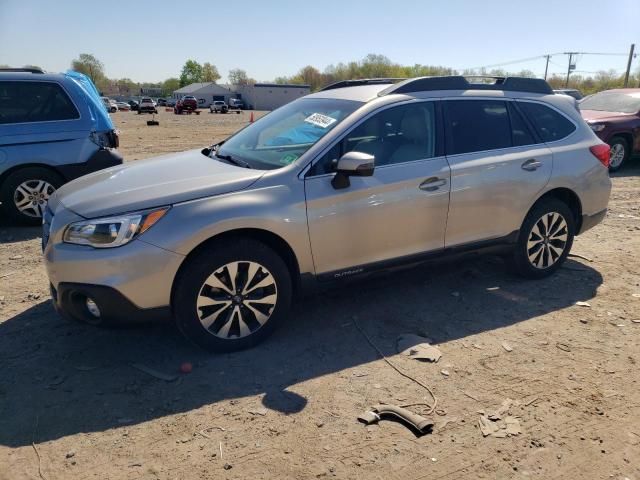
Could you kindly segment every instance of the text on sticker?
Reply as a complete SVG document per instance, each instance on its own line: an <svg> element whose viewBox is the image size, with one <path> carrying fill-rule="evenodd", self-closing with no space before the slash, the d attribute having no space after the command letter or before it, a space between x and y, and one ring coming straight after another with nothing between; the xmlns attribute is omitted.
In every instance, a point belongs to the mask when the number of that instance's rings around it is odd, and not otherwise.
<svg viewBox="0 0 640 480"><path fill-rule="evenodd" d="M337 121L337 119L330 117L320 113L315 113L307 117L304 121L306 122L322 128L326 128L328 127Z"/></svg>

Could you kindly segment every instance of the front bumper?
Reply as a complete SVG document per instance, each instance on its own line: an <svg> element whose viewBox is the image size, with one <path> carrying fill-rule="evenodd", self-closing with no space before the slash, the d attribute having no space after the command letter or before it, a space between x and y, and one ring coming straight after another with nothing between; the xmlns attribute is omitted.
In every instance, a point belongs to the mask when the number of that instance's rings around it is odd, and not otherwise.
<svg viewBox="0 0 640 480"><path fill-rule="evenodd" d="M62 165L57 167L67 181L70 181L96 171L120 165L123 163L123 156L115 149L100 149L95 152L87 161L83 163Z"/></svg>
<svg viewBox="0 0 640 480"><path fill-rule="evenodd" d="M57 312L64 316L69 316L78 321L83 321L89 323L102 323L112 325L118 324L143 323L162 321L168 321L171 317L170 306L143 309L137 306L115 288L106 286L63 282L58 284L58 288L50 285L52 301ZM91 299L97 306L99 310L98 317L87 308L87 299Z"/></svg>
<svg viewBox="0 0 640 480"><path fill-rule="evenodd" d="M80 295L95 297L105 305L98 305L100 309L115 315L117 311L125 321L130 315L132 320L146 316L143 312L139 315L132 313L138 310L167 309L170 304L171 292L174 279L185 257L181 255L150 244L144 241L145 234L120 247L97 249L87 246L64 243L62 239L67 225L84 219L65 207L62 203L58 203L53 207L56 211L46 210L43 227L43 241L44 263L49 280L58 297L57 306L75 317L78 313L74 308L74 293L64 293L77 291Z"/></svg>

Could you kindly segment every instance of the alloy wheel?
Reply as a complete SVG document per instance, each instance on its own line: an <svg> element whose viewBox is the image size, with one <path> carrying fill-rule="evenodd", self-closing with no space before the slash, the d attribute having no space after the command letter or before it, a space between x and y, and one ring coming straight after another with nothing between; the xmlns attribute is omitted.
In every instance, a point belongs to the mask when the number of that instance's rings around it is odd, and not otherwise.
<svg viewBox="0 0 640 480"><path fill-rule="evenodd" d="M610 154L610 167L615 169L620 166L624 159L626 154L624 146L620 143L616 143L611 147Z"/></svg>
<svg viewBox="0 0 640 480"><path fill-rule="evenodd" d="M563 254L566 248L568 239L568 228L566 220L560 213L554 212L548 212L543 215L534 225L529 235L527 243L527 255L530 263L537 269L546 269L554 265Z"/></svg>
<svg viewBox="0 0 640 480"><path fill-rule="evenodd" d="M55 192L55 188L49 183L43 180L31 179L33 180L26 180L17 187L14 193L14 203L19 212L27 216L34 218L42 218L49 197Z"/></svg>
<svg viewBox="0 0 640 480"><path fill-rule="evenodd" d="M252 334L264 325L272 315L278 299L276 282L271 272L259 263L251 261L234 261L224 265L214 272L206 279L199 292L196 305L198 317L203 327L212 334L223 339L233 339L242 338Z"/></svg>

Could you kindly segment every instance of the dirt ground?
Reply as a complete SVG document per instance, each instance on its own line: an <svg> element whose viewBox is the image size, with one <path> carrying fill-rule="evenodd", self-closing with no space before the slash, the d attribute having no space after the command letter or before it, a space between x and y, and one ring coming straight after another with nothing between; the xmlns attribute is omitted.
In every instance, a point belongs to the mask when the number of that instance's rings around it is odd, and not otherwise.
<svg viewBox="0 0 640 480"><path fill-rule="evenodd" d="M603 223L575 241L573 252L589 259L571 258L556 276L535 283L511 277L498 257L475 257L452 263L442 263L355 284L297 302L290 321L258 348L233 354L211 355L190 346L170 324L111 330L66 322L57 317L49 303L46 277L41 261L39 229L0 226L0 479L301 479L305 478L380 479L640 479L640 164L638 160L615 176L609 215ZM159 128L145 126L150 117L127 113L113 114L121 134L121 152L130 160L207 145L244 125L249 115L176 116L162 111ZM377 403L407 404L432 402L427 392L389 367L360 333L358 326L397 367L432 387L438 399L434 432L419 438L400 424L388 421L367 428L355 418ZM508 414L519 421L521 434L504 438L484 437L478 427L480 416L494 411L507 399L514 400ZM443 353L438 363L422 363L396 353L396 338L405 332L429 336ZM168 375L162 380L131 366L138 363ZM194 364L191 374L178 373L183 361ZM427 407L414 405L413 410L423 414Z"/></svg>

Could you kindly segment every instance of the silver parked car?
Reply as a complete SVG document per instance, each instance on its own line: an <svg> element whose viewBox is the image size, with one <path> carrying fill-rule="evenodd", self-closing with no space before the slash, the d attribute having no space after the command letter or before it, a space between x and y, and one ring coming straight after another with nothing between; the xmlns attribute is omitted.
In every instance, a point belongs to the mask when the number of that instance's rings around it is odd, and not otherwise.
<svg viewBox="0 0 640 480"><path fill-rule="evenodd" d="M51 199L45 216L43 246L55 307L69 317L100 325L171 316L186 336L208 350L227 351L248 347L263 339L287 315L294 292L440 256L488 247L501 248L520 275L538 279L554 273L565 262L574 238L600 222L606 214L611 185L608 173L609 150L585 123L569 98L555 94L545 81L510 77L472 83L465 77L426 77L397 82L377 79L342 82L288 104L253 123L216 146L131 163L85 176L61 188Z"/></svg>

